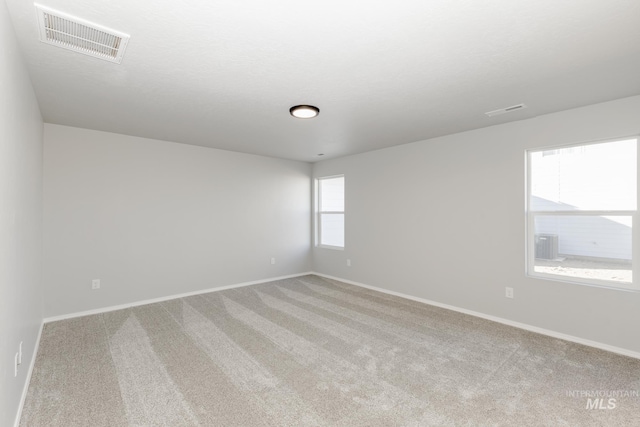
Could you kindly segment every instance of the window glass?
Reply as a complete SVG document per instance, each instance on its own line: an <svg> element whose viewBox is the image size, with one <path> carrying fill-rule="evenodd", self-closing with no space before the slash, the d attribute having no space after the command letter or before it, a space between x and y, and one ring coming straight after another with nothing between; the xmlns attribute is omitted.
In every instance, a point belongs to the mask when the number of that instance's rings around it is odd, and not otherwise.
<svg viewBox="0 0 640 427"><path fill-rule="evenodd" d="M617 287L628 289L638 289L633 284L633 224L637 208L637 138L529 152L528 159L529 176L528 215L528 271L530 275L568 280L582 283Z"/></svg>
<svg viewBox="0 0 640 427"><path fill-rule="evenodd" d="M317 225L318 245L336 248L344 248L344 207L345 205L344 176L333 176L335 177L318 178L318 210Z"/></svg>

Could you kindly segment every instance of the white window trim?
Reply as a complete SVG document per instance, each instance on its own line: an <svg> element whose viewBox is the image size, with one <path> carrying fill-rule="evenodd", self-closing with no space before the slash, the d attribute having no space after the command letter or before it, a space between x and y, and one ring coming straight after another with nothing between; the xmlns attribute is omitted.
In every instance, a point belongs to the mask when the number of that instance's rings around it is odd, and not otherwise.
<svg viewBox="0 0 640 427"><path fill-rule="evenodd" d="M637 140L636 158L637 174L636 180L640 178L640 135L632 135L626 137L622 137L548 147L526 149L525 154L525 166L526 170L525 185L525 219L526 223L525 232L525 247L526 267L525 272L527 277L609 289L621 291L640 292L640 219L638 205L636 211L624 210L587 210L565 211L531 211L530 207L531 187L531 153L549 150L553 150L633 139ZM538 272L534 271L535 261L535 217L544 215L565 216L630 216L632 221L632 283L617 282L595 279L581 278ZM640 193L640 186L637 186L636 191ZM640 203L640 197L638 197L638 203Z"/></svg>
<svg viewBox="0 0 640 427"><path fill-rule="evenodd" d="M320 208L322 206L321 199L321 194L319 190L320 186L320 181L335 178L344 178L344 174L340 174L336 175L326 176L319 177L315 179L315 195L314 199L315 207L315 246L319 248L335 250L344 251L346 244L346 225L344 230L345 236L345 246L338 246L321 244L321 216L324 214L343 214L346 222L346 179L345 182L345 211L321 211Z"/></svg>

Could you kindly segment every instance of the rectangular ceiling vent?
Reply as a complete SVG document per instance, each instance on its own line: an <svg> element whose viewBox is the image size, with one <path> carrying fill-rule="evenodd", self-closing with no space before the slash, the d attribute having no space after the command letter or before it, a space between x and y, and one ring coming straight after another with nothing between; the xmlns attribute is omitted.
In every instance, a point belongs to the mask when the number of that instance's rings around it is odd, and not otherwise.
<svg viewBox="0 0 640 427"><path fill-rule="evenodd" d="M46 43L116 63L121 63L123 55L130 36L57 11L35 4L39 26L40 40Z"/></svg>
<svg viewBox="0 0 640 427"><path fill-rule="evenodd" d="M507 113L520 110L528 107L524 104L519 104L517 105L516 105L505 108L487 112L485 114L490 117Z"/></svg>

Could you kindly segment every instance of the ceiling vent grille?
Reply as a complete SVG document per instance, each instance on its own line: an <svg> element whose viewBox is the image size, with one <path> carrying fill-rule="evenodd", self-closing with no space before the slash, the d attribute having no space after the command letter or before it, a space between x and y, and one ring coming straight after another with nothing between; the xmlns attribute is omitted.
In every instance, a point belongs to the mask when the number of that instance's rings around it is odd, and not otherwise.
<svg viewBox="0 0 640 427"><path fill-rule="evenodd" d="M507 113L520 110L528 107L524 104L519 104L517 105L516 105L505 108L487 112L485 114L490 117Z"/></svg>
<svg viewBox="0 0 640 427"><path fill-rule="evenodd" d="M53 45L116 63L121 63L124 52L130 36L48 8L35 4L38 20L41 41Z"/></svg>

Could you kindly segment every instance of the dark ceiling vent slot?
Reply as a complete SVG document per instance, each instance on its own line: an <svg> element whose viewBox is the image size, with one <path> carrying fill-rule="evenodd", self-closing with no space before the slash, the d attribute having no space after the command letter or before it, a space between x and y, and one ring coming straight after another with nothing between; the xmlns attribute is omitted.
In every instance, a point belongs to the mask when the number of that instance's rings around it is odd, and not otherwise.
<svg viewBox="0 0 640 427"><path fill-rule="evenodd" d="M490 117L507 113L523 109L528 107L524 104L520 104L516 105L505 108L487 112L485 114Z"/></svg>
<svg viewBox="0 0 640 427"><path fill-rule="evenodd" d="M35 4L39 26L40 40L46 43L112 62L121 63L124 52L130 36L78 18Z"/></svg>

